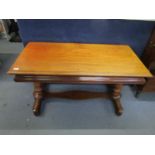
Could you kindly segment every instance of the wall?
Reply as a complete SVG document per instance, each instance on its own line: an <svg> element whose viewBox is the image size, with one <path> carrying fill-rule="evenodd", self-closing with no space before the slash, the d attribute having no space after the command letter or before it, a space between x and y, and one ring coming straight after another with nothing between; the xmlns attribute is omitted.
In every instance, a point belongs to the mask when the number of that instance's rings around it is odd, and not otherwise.
<svg viewBox="0 0 155 155"><path fill-rule="evenodd" d="M46 41L51 42L49 41L60 42L71 42L92 43L96 43L117 44L127 44L131 46L139 56L141 55L150 35L152 30L155 25L155 21L125 20L106 20L104 19L100 20L96 20L90 19L92 20L18 20L19 30L20 28L20 33L23 43L25 44L30 41Z"/></svg>

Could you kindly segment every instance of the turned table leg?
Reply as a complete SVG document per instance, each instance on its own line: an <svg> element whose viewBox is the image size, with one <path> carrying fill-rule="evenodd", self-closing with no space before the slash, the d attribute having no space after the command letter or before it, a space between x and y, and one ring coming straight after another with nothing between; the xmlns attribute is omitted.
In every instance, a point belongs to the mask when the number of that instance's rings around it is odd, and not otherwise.
<svg viewBox="0 0 155 155"><path fill-rule="evenodd" d="M43 97L43 87L42 83L38 82L35 82L34 85L34 93L33 91L34 100L33 111L34 115L38 116L40 114L41 102L41 101Z"/></svg>
<svg viewBox="0 0 155 155"><path fill-rule="evenodd" d="M114 85L114 86L112 94L113 102L114 100L115 111L117 115L121 115L123 112L123 108L120 101L121 95L121 90L123 85L121 84L118 84Z"/></svg>

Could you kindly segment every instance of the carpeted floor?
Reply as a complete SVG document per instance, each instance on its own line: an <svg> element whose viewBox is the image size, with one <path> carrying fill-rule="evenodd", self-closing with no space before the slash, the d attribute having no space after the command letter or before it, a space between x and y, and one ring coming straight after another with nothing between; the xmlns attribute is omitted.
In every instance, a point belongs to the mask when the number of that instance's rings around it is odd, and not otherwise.
<svg viewBox="0 0 155 155"><path fill-rule="evenodd" d="M10 47L10 53L8 48L6 54L3 46L8 44L7 43L3 44L0 43L0 59L2 63L0 67L0 134L155 134L155 97L154 93L149 93L141 94L139 98L135 98L134 93L134 89L128 86L124 86L122 94L122 101L124 109L124 114L119 117L115 115L112 102L108 100L102 98L82 100L74 100L55 98L43 101L42 114L40 117L33 116L32 111L33 98L32 95L33 88L31 83L15 83L12 76L7 76L7 71L15 59L22 48L22 45L18 43L16 48ZM105 86L99 85L51 85L50 89L55 91L74 90L88 90L103 91L107 89Z"/></svg>

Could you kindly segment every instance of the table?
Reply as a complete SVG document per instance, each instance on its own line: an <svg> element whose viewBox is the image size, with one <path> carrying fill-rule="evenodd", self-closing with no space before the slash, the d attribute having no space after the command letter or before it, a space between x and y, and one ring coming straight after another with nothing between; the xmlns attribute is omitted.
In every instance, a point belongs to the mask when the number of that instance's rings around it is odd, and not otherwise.
<svg viewBox="0 0 155 155"><path fill-rule="evenodd" d="M124 84L145 84L145 77L150 78L153 76L151 74L136 55L132 49L127 45L94 44L72 43L41 42L30 42L23 50L9 70L7 74L15 75L14 81L19 82L34 82L34 90L33 94L34 98L33 112L37 117L40 113L42 99L54 96L59 97L63 97L79 99L83 99L89 97L97 97L101 95L112 100L114 104L116 114L120 116L123 112L123 108L120 101L121 95L121 91ZM105 84L112 87L112 91L108 92L94 93L96 92L84 92L77 91L57 93L52 92L48 92L44 90L44 86L52 83L79 84Z"/></svg>

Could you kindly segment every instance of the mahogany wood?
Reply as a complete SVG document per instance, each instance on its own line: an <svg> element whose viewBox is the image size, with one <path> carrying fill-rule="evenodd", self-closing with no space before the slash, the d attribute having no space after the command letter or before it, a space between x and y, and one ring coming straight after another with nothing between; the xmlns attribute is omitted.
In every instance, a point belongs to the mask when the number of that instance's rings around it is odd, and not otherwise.
<svg viewBox="0 0 155 155"><path fill-rule="evenodd" d="M57 75L61 76L65 75L88 76L109 76L138 77L152 77L151 73L147 69L142 63L131 48L127 45L117 45L99 44L65 43L59 43L31 42L26 46L10 69L8 73L10 74L41 75Z"/></svg>
<svg viewBox="0 0 155 155"><path fill-rule="evenodd" d="M76 91L58 92L51 92L43 91L42 84L40 83L34 83L34 95L35 101L33 107L33 111L34 115L38 116L39 115L41 110L41 100L43 97L46 98L55 98L53 97L59 98L76 99L78 100L83 99L96 98L100 97L110 99L112 99L114 102L115 111L117 115L121 115L123 113L123 109L120 100L121 92L122 84L114 85L113 92L109 93L102 92L98 92L82 91Z"/></svg>
<svg viewBox="0 0 155 155"><path fill-rule="evenodd" d="M123 85L121 84L115 84L113 90L113 92L109 93L102 92L98 92L82 91L76 91L58 92L51 92L43 91L43 84L38 82L37 82L35 83L34 84L34 97L35 101L33 107L33 111L34 115L38 116L40 113L41 105L41 101L43 97L46 98L57 97L61 98L78 99L78 100L81 99L95 98L99 97L112 99L114 104L116 114L119 115L121 115L123 113L123 109L120 100L121 94L121 90Z"/></svg>
<svg viewBox="0 0 155 155"><path fill-rule="evenodd" d="M100 97L112 99L114 104L115 111L117 115L121 115L123 112L123 108L120 101L121 91L123 84L142 84L146 83L144 78L140 78L134 77L135 78L119 77L99 77L91 76L93 77L87 76L47 76L35 75L37 76L31 75L16 75L14 80L17 82L34 82L34 94L35 102L33 107L33 111L34 115L38 116L40 113L41 103L42 97L46 98L57 97L62 98L79 99L83 99ZM114 84L113 92L106 93L102 92L98 92L78 91L58 92L51 92L43 91L43 90L42 86L46 84L53 84L51 83L55 83L60 84L60 83L77 84L107 84L111 85Z"/></svg>
<svg viewBox="0 0 155 155"><path fill-rule="evenodd" d="M121 90L123 86L122 84L115 84L113 90L112 97L114 102L115 110L115 111L117 115L121 115L123 112L123 108L120 101L121 95Z"/></svg>
<svg viewBox="0 0 155 155"><path fill-rule="evenodd" d="M115 109L117 115L121 115L123 111L120 100L121 89L124 84L145 84L145 77L152 77L151 73L150 73L138 58L130 47L126 45L115 45L93 44L66 43L57 43L31 42L25 47L23 51L19 56L8 72L10 74L15 75L14 81L19 82L34 82L34 99L33 112L37 117L40 113L41 107L41 102L43 98L54 97L59 97L77 99L86 99L90 97L103 97L112 99L114 103ZM114 85L113 91L108 93L103 93L97 92L93 94L90 92L79 91L65 92L57 93L59 92L47 92L43 90L44 85L53 83L78 84L101 84Z"/></svg>
<svg viewBox="0 0 155 155"><path fill-rule="evenodd" d="M34 94L33 92L34 100L33 111L34 115L38 116L40 113L41 105L41 101L43 97L43 84L39 82L34 82Z"/></svg>
<svg viewBox="0 0 155 155"><path fill-rule="evenodd" d="M64 98L79 99L83 99L100 97L109 98L113 100L114 102L115 111L117 115L121 115L123 113L123 109L120 100L120 95L123 84L143 84L145 83L145 79L144 78L140 78L134 77L136 78L118 77L93 77L68 76L42 76L38 75L34 76L30 75L16 75L15 77L15 81L18 82L34 82L34 95L35 103L34 101L33 111L34 115L38 116L40 114L41 102L42 98L57 97ZM95 92L75 91L63 92L60 93L56 92L51 92L43 91L43 86L46 84L53 84L51 83L55 83L82 84L107 84L111 85L114 84L114 88L112 94L111 92L107 93Z"/></svg>
<svg viewBox="0 0 155 155"><path fill-rule="evenodd" d="M145 79L140 77L113 77L93 76L51 76L31 75L15 75L14 81L15 80L17 82L35 82L52 83L62 83L79 84L143 84L145 83Z"/></svg>
<svg viewBox="0 0 155 155"><path fill-rule="evenodd" d="M94 98L105 98L109 99L107 98L112 98L112 95L109 93L102 92L86 91L82 91L77 90L73 91L59 92L44 92L44 97L47 98L59 98L74 99L79 100Z"/></svg>

